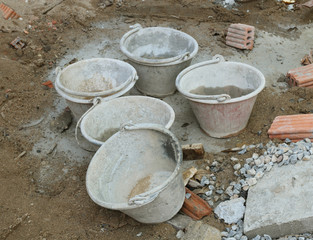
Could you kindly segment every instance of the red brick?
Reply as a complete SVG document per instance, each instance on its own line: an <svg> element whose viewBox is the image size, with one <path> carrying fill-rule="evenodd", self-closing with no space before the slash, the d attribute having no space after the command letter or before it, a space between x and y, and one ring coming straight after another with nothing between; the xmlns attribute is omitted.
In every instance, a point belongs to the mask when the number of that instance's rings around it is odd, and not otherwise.
<svg viewBox="0 0 313 240"><path fill-rule="evenodd" d="M289 85L292 86L307 87L311 87L313 84L313 64L309 64L309 65L304 66L293 69L288 71L287 76L288 79L289 77Z"/></svg>
<svg viewBox="0 0 313 240"><path fill-rule="evenodd" d="M255 29L253 26L237 23L239 24L231 24L228 30L228 32L226 38L226 44L240 49L247 49L251 50L253 48L254 44L254 37Z"/></svg>

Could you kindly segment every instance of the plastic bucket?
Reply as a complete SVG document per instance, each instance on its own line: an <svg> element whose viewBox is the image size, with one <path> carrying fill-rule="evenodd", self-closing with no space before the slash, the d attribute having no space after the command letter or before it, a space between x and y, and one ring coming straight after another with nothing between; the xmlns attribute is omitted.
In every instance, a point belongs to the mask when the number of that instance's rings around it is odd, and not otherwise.
<svg viewBox="0 0 313 240"><path fill-rule="evenodd" d="M142 28L138 23L137 25L132 26L134 29L126 33L122 38L120 42L121 51L128 57L130 63L134 66L137 71L139 78L136 84L137 89L144 94L157 97L162 97L173 94L176 90L175 84L175 80L179 72L190 65L192 59L196 54L198 50L198 45L195 39L185 33L174 29L161 27L156 27Z"/></svg>
<svg viewBox="0 0 313 240"><path fill-rule="evenodd" d="M92 106L93 98L98 97L104 98L107 100L121 96L129 92L134 85L137 78L136 70L129 64L125 62L113 59L103 58L95 58L93 59L83 60L73 64L65 68L62 71L58 70L55 86L57 92L64 98L65 98L75 118L78 119Z"/></svg>
<svg viewBox="0 0 313 240"><path fill-rule="evenodd" d="M193 65L184 70L177 76L176 85L178 89L190 102L193 111L202 129L210 136L218 138L226 138L238 133L246 127L258 94L262 91L265 85L265 80L264 76L258 69L246 64L235 62L225 62L222 56L217 55L212 60ZM222 90L223 91L213 95L212 91ZM211 91L210 95L206 94L205 91ZM236 90L238 97L235 93L229 92ZM229 98L230 94L234 94L234 97ZM237 92L243 90L241 95ZM200 90L205 92L199 94Z"/></svg>
<svg viewBox="0 0 313 240"><path fill-rule="evenodd" d="M110 137L118 131L123 125L128 124L148 123L159 124L168 129L172 126L175 118L175 113L171 106L166 103L165 102L155 98L142 96L128 96L126 97L122 97L103 102L94 107L90 112L86 114L82 120L80 127L83 136L90 142L99 146L100 146Z"/></svg>
<svg viewBox="0 0 313 240"><path fill-rule="evenodd" d="M87 170L86 181L87 190L89 195L94 202L106 208L121 211L138 221L144 223L158 223L166 221L172 218L181 208L183 204L185 196L185 190L182 175L179 170L182 162L182 151L177 139L170 131L158 125L150 124L140 124L132 126L127 126L122 130L116 133L101 146L92 159Z"/></svg>

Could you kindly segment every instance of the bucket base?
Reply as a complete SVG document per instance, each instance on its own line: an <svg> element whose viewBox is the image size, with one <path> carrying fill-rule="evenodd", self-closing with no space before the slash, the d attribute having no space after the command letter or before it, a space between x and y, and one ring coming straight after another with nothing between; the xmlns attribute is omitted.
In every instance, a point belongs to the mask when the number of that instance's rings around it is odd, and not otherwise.
<svg viewBox="0 0 313 240"><path fill-rule="evenodd" d="M200 126L200 129L207 135L213 138L222 139L233 137L238 135L244 131L246 127L246 126L242 129L234 133L229 134L224 136L213 136L208 132L205 130Z"/></svg>
<svg viewBox="0 0 313 240"><path fill-rule="evenodd" d="M172 95L176 92L176 89L173 91L169 93L165 94L150 93L140 89L141 88L137 88L139 87L135 85L137 90L144 95L149 96L160 98L166 97Z"/></svg>

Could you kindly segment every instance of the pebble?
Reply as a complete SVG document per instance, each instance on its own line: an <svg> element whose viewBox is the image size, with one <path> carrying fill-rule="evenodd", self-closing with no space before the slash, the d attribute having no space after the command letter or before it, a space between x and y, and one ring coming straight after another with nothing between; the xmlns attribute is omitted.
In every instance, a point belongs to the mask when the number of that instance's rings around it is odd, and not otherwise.
<svg viewBox="0 0 313 240"><path fill-rule="evenodd" d="M305 161L307 161L311 159L311 157L309 156L304 156L302 160Z"/></svg>
<svg viewBox="0 0 313 240"><path fill-rule="evenodd" d="M231 157L231 161L238 161L239 159L235 157Z"/></svg>
<svg viewBox="0 0 313 240"><path fill-rule="evenodd" d="M181 230L179 230L176 235L177 240L178 239L180 239L184 236L184 232Z"/></svg>
<svg viewBox="0 0 313 240"><path fill-rule="evenodd" d="M255 177L257 180L262 178L264 174L262 171L260 171L256 173L255 176Z"/></svg>
<svg viewBox="0 0 313 240"><path fill-rule="evenodd" d="M250 178L246 180L248 181L247 182L249 186L252 186L256 184L257 183L257 179L255 178Z"/></svg>
<svg viewBox="0 0 313 240"><path fill-rule="evenodd" d="M249 170L248 169L247 173L252 176L254 176L256 173L255 169L253 168Z"/></svg>
<svg viewBox="0 0 313 240"><path fill-rule="evenodd" d="M233 166L234 170L239 170L241 168L241 164L239 163L237 164L236 164Z"/></svg>

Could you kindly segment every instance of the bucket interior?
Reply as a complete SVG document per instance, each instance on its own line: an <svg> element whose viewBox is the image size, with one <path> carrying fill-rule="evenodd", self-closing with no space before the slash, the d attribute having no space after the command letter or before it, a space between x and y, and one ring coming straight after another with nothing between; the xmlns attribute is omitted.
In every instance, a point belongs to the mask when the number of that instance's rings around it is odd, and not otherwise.
<svg viewBox="0 0 313 240"><path fill-rule="evenodd" d="M193 53L197 49L196 42L188 35L182 32L173 29L167 28L155 27L153 28L147 28L141 29L137 32L129 36L124 42L124 46L129 53L134 56L146 59L165 59L174 57L187 53L185 52Z"/></svg>
<svg viewBox="0 0 313 240"><path fill-rule="evenodd" d="M230 62L223 62L216 64L204 65L193 69L188 72L181 77L180 82L180 86L183 91L186 92L199 95L213 95L226 94L230 95L232 99L237 98L243 97L254 92L258 89L261 91L263 87L264 83L264 77L259 71L252 67L248 65L240 63Z"/></svg>
<svg viewBox="0 0 313 240"><path fill-rule="evenodd" d="M159 124L167 128L174 122L174 112L170 106L162 101L161 100L148 97L138 96L132 96L130 97L125 97L117 98L107 102L103 102L86 115L82 122L81 127L84 136L93 140L104 142L121 128L124 124L129 124L150 123Z"/></svg>
<svg viewBox="0 0 313 240"><path fill-rule="evenodd" d="M91 93L100 92L116 88L117 87L128 81L133 74L133 69L122 62L114 61L107 59L96 59L92 60L81 61L76 63L69 66L62 71L60 75L60 83L67 89L71 91L78 92L82 92Z"/></svg>
<svg viewBox="0 0 313 240"><path fill-rule="evenodd" d="M92 160L88 169L87 178L87 186L88 190L98 202L105 203L105 205L123 204L127 204L129 199L136 195L147 191L164 183L173 173L177 165L175 157L176 155L170 137L162 133L152 130L138 130L134 131L120 131L109 139L98 151Z"/></svg>

